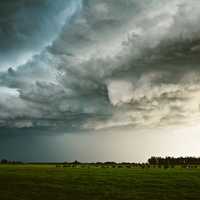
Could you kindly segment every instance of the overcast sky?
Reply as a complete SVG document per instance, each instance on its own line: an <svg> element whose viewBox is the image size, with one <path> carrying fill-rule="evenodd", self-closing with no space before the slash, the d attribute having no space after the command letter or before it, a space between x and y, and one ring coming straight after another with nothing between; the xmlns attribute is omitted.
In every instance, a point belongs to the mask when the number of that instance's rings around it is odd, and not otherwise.
<svg viewBox="0 0 200 200"><path fill-rule="evenodd" d="M104 160L127 161L143 161L152 155L171 155L175 156L200 155L200 149L196 145L198 135L200 116L200 24L200 3L196 0L56 0L2 0L0 6L0 157L7 157L11 159L42 161L58 161L78 159L85 161Z"/></svg>

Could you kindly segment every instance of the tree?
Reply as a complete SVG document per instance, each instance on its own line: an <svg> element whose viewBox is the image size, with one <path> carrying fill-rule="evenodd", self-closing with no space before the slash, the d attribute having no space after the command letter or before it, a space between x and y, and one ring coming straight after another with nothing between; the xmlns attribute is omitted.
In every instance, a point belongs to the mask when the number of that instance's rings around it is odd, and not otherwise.
<svg viewBox="0 0 200 200"><path fill-rule="evenodd" d="M5 159L2 159L1 162L1 164L7 164L9 162Z"/></svg>

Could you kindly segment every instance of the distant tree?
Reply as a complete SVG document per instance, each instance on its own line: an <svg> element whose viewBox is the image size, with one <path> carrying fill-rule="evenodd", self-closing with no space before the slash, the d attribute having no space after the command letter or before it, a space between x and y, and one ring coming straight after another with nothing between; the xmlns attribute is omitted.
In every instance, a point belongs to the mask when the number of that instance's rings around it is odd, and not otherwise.
<svg viewBox="0 0 200 200"><path fill-rule="evenodd" d="M81 164L79 161L75 160L73 163L74 165L78 165Z"/></svg>
<svg viewBox="0 0 200 200"><path fill-rule="evenodd" d="M8 162L8 160L4 159L2 159L1 162L1 164L7 164Z"/></svg>
<svg viewBox="0 0 200 200"><path fill-rule="evenodd" d="M200 158L192 157L180 157L176 158L172 157L164 157L166 158L158 157L150 157L152 158L148 159L148 163L151 165L169 165L173 166L178 165L200 165Z"/></svg>
<svg viewBox="0 0 200 200"><path fill-rule="evenodd" d="M158 164L158 160L157 159L159 158L154 157L150 157L152 158L148 159L148 163L151 165L155 165Z"/></svg>

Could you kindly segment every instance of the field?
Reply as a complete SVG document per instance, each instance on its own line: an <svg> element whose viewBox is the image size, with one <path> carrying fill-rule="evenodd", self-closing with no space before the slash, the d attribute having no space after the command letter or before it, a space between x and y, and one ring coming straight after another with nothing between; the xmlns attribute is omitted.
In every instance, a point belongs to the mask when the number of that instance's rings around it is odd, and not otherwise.
<svg viewBox="0 0 200 200"><path fill-rule="evenodd" d="M96 167L92 166L76 167L77 168L51 165L0 165L0 200L129 200L193 200L200 200L200 169L196 168L190 169L185 169L178 167L166 169L154 168L117 168Z"/></svg>

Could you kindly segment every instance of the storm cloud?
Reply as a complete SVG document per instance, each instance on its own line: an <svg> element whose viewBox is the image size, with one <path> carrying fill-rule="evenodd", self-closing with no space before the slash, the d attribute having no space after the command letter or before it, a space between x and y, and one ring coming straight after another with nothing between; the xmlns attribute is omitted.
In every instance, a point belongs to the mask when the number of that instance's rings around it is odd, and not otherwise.
<svg viewBox="0 0 200 200"><path fill-rule="evenodd" d="M1 31L0 36L1 45L0 52L3 61L16 58L16 55L25 55L28 49L32 56L26 63L1 72L0 77L0 109L0 126L4 128L49 128L58 129L62 128L84 130L95 130L127 126L138 127L155 127L190 123L199 119L200 88L200 70L199 66L200 40L199 36L200 4L197 0L175 0L171 1L159 0L94 0L72 1L41 1L19 1L19 3L4 3L8 10L14 6L14 23L5 13L0 23L1 30L8 30L8 35ZM21 19L22 13L26 18Z"/></svg>
<svg viewBox="0 0 200 200"><path fill-rule="evenodd" d="M0 56L1 62L0 67L4 69L10 65L17 68L17 65L24 63L34 55L40 53L45 46L50 45L60 31L63 25L69 21L70 19L80 7L80 2L78 1L74 2L70 0L66 1L60 0L56 1L46 0L21 0L17 1L13 0L3 0L0 4Z"/></svg>

